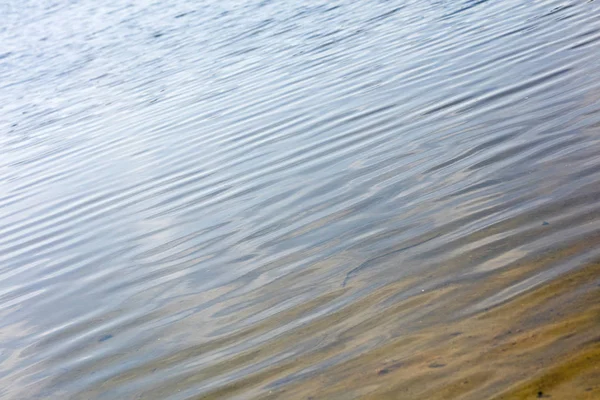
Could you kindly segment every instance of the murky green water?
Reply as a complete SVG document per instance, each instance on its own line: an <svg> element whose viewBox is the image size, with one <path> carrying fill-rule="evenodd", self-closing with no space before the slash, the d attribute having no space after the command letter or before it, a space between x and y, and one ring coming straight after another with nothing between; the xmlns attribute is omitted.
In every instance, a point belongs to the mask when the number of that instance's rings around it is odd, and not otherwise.
<svg viewBox="0 0 600 400"><path fill-rule="evenodd" d="M0 5L0 398L13 399L594 399L600 398L600 6L597 1L290 1L46 1L9 1Z"/></svg>

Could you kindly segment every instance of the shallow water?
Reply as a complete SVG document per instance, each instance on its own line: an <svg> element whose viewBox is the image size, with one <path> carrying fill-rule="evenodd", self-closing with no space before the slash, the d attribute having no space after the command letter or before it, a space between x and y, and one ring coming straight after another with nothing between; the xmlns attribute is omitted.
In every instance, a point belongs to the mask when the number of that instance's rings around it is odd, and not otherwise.
<svg viewBox="0 0 600 400"><path fill-rule="evenodd" d="M8 399L268 399L371 399L600 398L600 2L586 1L287 1L156 2L11 0L0 5L0 358L0 397Z"/></svg>

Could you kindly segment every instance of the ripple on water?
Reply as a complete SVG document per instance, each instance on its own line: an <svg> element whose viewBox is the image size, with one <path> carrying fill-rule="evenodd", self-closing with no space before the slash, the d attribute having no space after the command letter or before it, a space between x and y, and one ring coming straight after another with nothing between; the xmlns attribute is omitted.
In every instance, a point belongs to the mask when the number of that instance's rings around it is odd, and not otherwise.
<svg viewBox="0 0 600 400"><path fill-rule="evenodd" d="M0 106L0 333L0 396L4 398L308 399L391 398L595 398L600 396L598 319L600 299L600 82L596 66L600 61L600 8L592 1L390 1L280 2L248 0L240 2L87 2L43 1L0 4L4 25L0 27L0 84L4 100Z"/></svg>

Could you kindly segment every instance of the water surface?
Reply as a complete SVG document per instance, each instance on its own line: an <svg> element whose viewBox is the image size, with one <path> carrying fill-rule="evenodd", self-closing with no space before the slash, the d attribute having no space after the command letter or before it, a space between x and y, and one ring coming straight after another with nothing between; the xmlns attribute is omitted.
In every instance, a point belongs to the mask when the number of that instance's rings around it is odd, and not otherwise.
<svg viewBox="0 0 600 400"><path fill-rule="evenodd" d="M596 1L441 1L171 1L11 0L0 4L0 396L7 399L371 399L600 398L600 4Z"/></svg>

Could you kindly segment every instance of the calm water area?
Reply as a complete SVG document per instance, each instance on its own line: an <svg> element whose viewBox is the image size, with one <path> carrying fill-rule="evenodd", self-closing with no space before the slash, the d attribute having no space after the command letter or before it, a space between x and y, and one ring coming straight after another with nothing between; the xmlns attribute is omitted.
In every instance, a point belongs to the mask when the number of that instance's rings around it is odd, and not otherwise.
<svg viewBox="0 0 600 400"><path fill-rule="evenodd" d="M0 399L234 399L238 400L461 399L600 399L600 1L580 0L306 0L170 0L6 0L0 4Z"/></svg>

